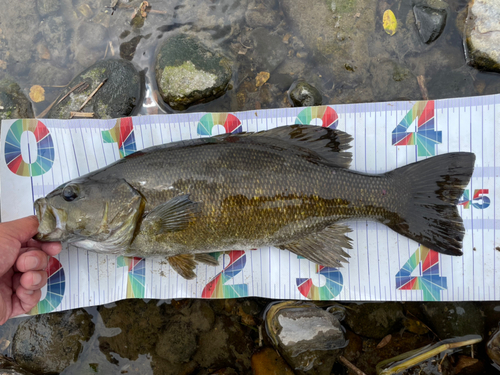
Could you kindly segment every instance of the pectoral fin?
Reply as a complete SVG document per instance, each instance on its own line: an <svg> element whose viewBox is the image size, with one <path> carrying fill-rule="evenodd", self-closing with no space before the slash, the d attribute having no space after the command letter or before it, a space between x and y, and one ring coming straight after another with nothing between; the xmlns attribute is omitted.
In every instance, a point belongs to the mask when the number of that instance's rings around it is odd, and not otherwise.
<svg viewBox="0 0 500 375"><path fill-rule="evenodd" d="M341 262L348 262L346 258L351 257L342 249L352 249L351 243L351 239L344 234L352 231L348 226L341 224L334 224L324 229L323 231L309 235L297 241L291 242L278 247L282 249L286 249L311 261L323 266L332 267L342 267Z"/></svg>
<svg viewBox="0 0 500 375"><path fill-rule="evenodd" d="M190 223L194 221L198 210L198 203L194 202L189 199L189 195L180 195L156 207L147 214L143 221L144 227L154 227L156 233L171 232L182 230L186 228Z"/></svg>

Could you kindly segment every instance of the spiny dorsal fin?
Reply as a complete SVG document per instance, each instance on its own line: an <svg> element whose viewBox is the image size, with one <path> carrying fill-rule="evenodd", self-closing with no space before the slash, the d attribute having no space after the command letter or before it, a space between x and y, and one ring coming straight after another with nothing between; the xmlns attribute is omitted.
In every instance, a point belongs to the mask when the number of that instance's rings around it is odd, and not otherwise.
<svg viewBox="0 0 500 375"><path fill-rule="evenodd" d="M179 231L183 229L193 221L198 210L198 203L193 202L189 199L189 195L180 195L162 204L157 206L146 215L143 221L143 227L152 226L157 229L156 233Z"/></svg>
<svg viewBox="0 0 500 375"><path fill-rule="evenodd" d="M351 239L344 234L352 231L348 226L341 224L333 224L320 232L309 235L297 241L291 242L280 246L281 249L286 249L311 261L320 265L331 267L342 267L341 262L349 263L346 258L351 257L342 249L352 249L351 243Z"/></svg>
<svg viewBox="0 0 500 375"><path fill-rule="evenodd" d="M216 137L221 141L226 141L230 142L235 137L252 137L256 142L261 137L275 140L292 148L308 157L314 156L323 162L334 167L349 168L352 160L352 154L349 152L343 152L351 147L350 143L353 138L348 134L340 130L308 125L290 125L253 133L226 134Z"/></svg>

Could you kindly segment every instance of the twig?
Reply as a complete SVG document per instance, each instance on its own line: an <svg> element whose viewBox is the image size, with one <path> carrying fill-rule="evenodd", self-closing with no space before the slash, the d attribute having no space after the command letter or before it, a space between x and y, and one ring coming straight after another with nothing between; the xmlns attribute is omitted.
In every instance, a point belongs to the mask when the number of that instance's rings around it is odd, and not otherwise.
<svg viewBox="0 0 500 375"><path fill-rule="evenodd" d="M87 83L84 81L80 82L80 83L69 90L56 104L57 105L63 101L65 99L73 92L85 84Z"/></svg>
<svg viewBox="0 0 500 375"><path fill-rule="evenodd" d="M418 85L419 85L422 96L424 100L428 100L428 93L427 89L425 85L425 79L423 75L418 75L420 76L417 76Z"/></svg>
<svg viewBox="0 0 500 375"><path fill-rule="evenodd" d="M259 335L259 347L262 347L263 336L262 335L262 325L259 325L258 329Z"/></svg>
<svg viewBox="0 0 500 375"><path fill-rule="evenodd" d="M80 112L87 104L97 92L103 85L107 80L107 78L103 80L97 87L87 98L84 102L79 109Z"/></svg>
<svg viewBox="0 0 500 375"><path fill-rule="evenodd" d="M358 375L366 375L365 373L355 366L343 356L340 356L339 358L342 363L352 370Z"/></svg>
<svg viewBox="0 0 500 375"><path fill-rule="evenodd" d="M109 45L112 56L115 56L115 52L111 41L109 41Z"/></svg>
<svg viewBox="0 0 500 375"><path fill-rule="evenodd" d="M107 45L106 43L106 48L105 52L104 59L106 58L109 47L109 42Z"/></svg>
<svg viewBox="0 0 500 375"><path fill-rule="evenodd" d="M167 11L163 11L150 9L145 11L149 13L164 14L168 14L168 12Z"/></svg>
<svg viewBox="0 0 500 375"><path fill-rule="evenodd" d="M87 118L93 118L94 114L93 112L70 112L70 119L74 117Z"/></svg>

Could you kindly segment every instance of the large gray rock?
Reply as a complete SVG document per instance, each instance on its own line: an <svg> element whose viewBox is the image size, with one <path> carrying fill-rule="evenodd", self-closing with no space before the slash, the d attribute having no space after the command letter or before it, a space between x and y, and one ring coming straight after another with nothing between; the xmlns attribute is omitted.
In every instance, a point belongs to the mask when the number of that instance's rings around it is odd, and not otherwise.
<svg viewBox="0 0 500 375"><path fill-rule="evenodd" d="M86 112L94 112L94 118L110 118L125 117L131 115L136 106L141 103L143 88L143 81L140 74L130 61L112 59L98 62L81 73L71 81L56 101L57 102L62 98L73 88L82 82L86 82L81 88L72 92L58 104L55 105L49 112L47 116L49 118L69 119L71 111L77 112L81 106L93 91L106 79L106 81L81 111Z"/></svg>
<svg viewBox="0 0 500 375"><path fill-rule="evenodd" d="M465 41L467 62L476 68L482 70L500 72L500 2L497 0L474 0L469 5L469 9L465 29Z"/></svg>
<svg viewBox="0 0 500 375"><path fill-rule="evenodd" d="M20 324L14 337L12 345L13 354L16 361L22 368L35 373L59 373L76 361L83 348L83 343L89 340L94 332L94 324L91 317L84 309L35 316Z"/></svg>
<svg viewBox="0 0 500 375"><path fill-rule="evenodd" d="M21 91L19 85L12 81L6 79L1 81L0 82L0 119L11 119L32 118L34 117L30 101L26 97Z"/></svg>

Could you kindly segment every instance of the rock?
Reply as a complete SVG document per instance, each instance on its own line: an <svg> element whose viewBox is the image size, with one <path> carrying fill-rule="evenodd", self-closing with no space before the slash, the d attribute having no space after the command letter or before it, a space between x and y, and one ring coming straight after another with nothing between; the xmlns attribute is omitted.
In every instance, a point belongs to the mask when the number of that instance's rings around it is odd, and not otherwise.
<svg viewBox="0 0 500 375"><path fill-rule="evenodd" d="M346 318L344 322L350 327L352 331L361 336L377 339L381 339L394 330L398 329L404 316L402 304L394 302L389 302L385 303L373 303L351 304L348 306Z"/></svg>
<svg viewBox="0 0 500 375"><path fill-rule="evenodd" d="M451 338L464 336L470 334L483 335L484 331L484 319L480 308L477 303L471 302L441 302L437 303L426 303L421 305L421 309L429 323L430 327L442 340Z"/></svg>
<svg viewBox="0 0 500 375"><path fill-rule="evenodd" d="M116 303L116 306L110 308L106 307L99 307L98 310L102 318L103 322L107 328L118 328L122 331L117 335L110 337L103 336L99 337L99 348L106 356L111 363L119 363L111 354L116 352L119 356L135 361L140 354L148 354L153 352L158 338L158 333L165 323L156 301L152 300L147 303L139 299L128 299Z"/></svg>
<svg viewBox="0 0 500 375"><path fill-rule="evenodd" d="M250 368L251 364L250 360L253 347L253 331L249 328L238 323L238 318L233 316L218 315L215 319L214 327L210 331L201 333L198 342L198 349L193 358L199 365L205 368L218 368L231 367L244 374Z"/></svg>
<svg viewBox="0 0 500 375"><path fill-rule="evenodd" d="M125 42L121 44L120 45L120 57L127 60L132 60L136 51L137 47L137 46L141 40L141 39L145 37L141 35L138 35Z"/></svg>
<svg viewBox="0 0 500 375"><path fill-rule="evenodd" d="M51 16L44 20L40 26L40 30L45 40L51 59L61 66L63 66L68 63L71 52L70 49L70 42L72 34L72 30L68 26L62 16Z"/></svg>
<svg viewBox="0 0 500 375"><path fill-rule="evenodd" d="M294 374L288 365L278 353L272 348L268 347L264 347L264 348L260 350L252 355L251 363L253 375L265 375L269 374L278 375L292 375Z"/></svg>
<svg viewBox="0 0 500 375"><path fill-rule="evenodd" d="M252 0L248 5L248 7L245 13L245 19L248 26L252 28L265 27L275 27L281 22L281 18L276 10L278 7L277 1Z"/></svg>
<svg viewBox="0 0 500 375"><path fill-rule="evenodd" d="M424 43L429 44L436 40L441 34L444 29L446 23L447 13L446 9L436 9L426 6L419 5L415 5L413 8L414 15L416 20L416 24L421 38Z"/></svg>
<svg viewBox="0 0 500 375"><path fill-rule="evenodd" d="M21 91L19 85L16 83L7 79L0 81L0 119L16 119L33 118L34 116L32 109L31 103Z"/></svg>
<svg viewBox="0 0 500 375"><path fill-rule="evenodd" d="M221 96L227 91L232 74L231 62L219 53L211 50L197 38L183 34L179 34L167 40L159 49L156 61L155 72L159 91L164 101L172 108L176 110L183 110L192 105L207 102Z"/></svg>
<svg viewBox="0 0 500 375"><path fill-rule="evenodd" d="M318 106L322 104L322 97L319 91L314 87L304 81L297 81L292 84L289 90L289 97L291 101L295 107L301 107Z"/></svg>
<svg viewBox="0 0 500 375"><path fill-rule="evenodd" d="M32 373L25 370L18 365L13 359L0 354L0 370L2 370L0 373L3 375L33 375Z"/></svg>
<svg viewBox="0 0 500 375"><path fill-rule="evenodd" d="M13 340L12 347L15 360L20 366L29 371L37 373L59 373L76 361L83 348L82 343L88 341L94 332L94 324L90 315L83 309L35 316L21 323L18 328Z"/></svg>
<svg viewBox="0 0 500 375"><path fill-rule="evenodd" d="M466 58L469 65L481 70L500 72L500 3L496 0L473 0L469 5L468 15L466 20L465 29Z"/></svg>
<svg viewBox="0 0 500 375"><path fill-rule="evenodd" d="M197 333L209 331L213 327L215 320L215 315L212 309L208 303L204 301L199 300L195 300L192 304L189 309L189 319L191 323L191 329Z"/></svg>
<svg viewBox="0 0 500 375"><path fill-rule="evenodd" d="M108 33L107 28L102 25L91 22L82 22L76 31L76 39L75 41L78 46L83 46L87 48L97 48L103 46L107 41Z"/></svg>
<svg viewBox="0 0 500 375"><path fill-rule="evenodd" d="M44 86L45 85L50 86L57 85L64 86L68 84L71 80L72 76L71 70L67 69L62 69L58 67L49 61L40 61L33 64L29 73L29 78L31 82Z"/></svg>
<svg viewBox="0 0 500 375"><path fill-rule="evenodd" d="M37 9L39 14L43 17L56 13L60 8L60 1L58 0L37 0Z"/></svg>
<svg viewBox="0 0 500 375"><path fill-rule="evenodd" d="M54 106L49 112L47 116L49 118L69 119L71 111L79 111L80 106L84 103L88 96L106 79L106 81L82 110L85 112L94 112L94 118L112 118L125 117L131 115L136 106L142 102L143 82L141 75L137 71L132 63L128 61L112 59L108 60L100 61L84 71L71 81L63 91L58 99L63 97L67 93L74 87L82 82L87 83L82 86L83 89L75 90L60 103Z"/></svg>
<svg viewBox="0 0 500 375"><path fill-rule="evenodd" d="M252 47L252 52L249 54L254 70L258 72L263 71L269 72L272 76L273 71L286 59L288 50L281 37L277 35L270 33L268 29L264 28L257 28L250 33L244 40L244 44Z"/></svg>
<svg viewBox="0 0 500 375"><path fill-rule="evenodd" d="M333 366L340 353L340 349L345 347L347 343L344 336L343 329L338 320L334 315L308 302L287 301L285 302L271 303L268 307L265 314L266 330L271 340L280 353L295 371L299 374L305 373L310 374L330 374Z"/></svg>
<svg viewBox="0 0 500 375"><path fill-rule="evenodd" d="M190 325L184 322L173 319L166 328L159 336L156 345L156 351L157 355L173 363L185 363L189 361L191 357L196 351L197 347L196 334Z"/></svg>

